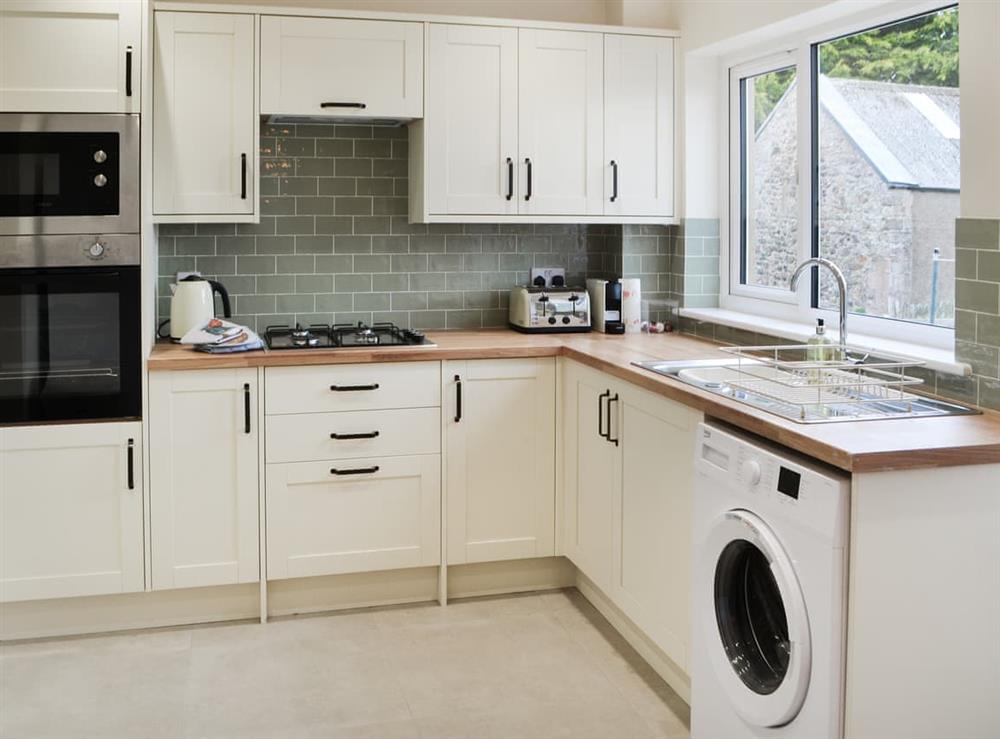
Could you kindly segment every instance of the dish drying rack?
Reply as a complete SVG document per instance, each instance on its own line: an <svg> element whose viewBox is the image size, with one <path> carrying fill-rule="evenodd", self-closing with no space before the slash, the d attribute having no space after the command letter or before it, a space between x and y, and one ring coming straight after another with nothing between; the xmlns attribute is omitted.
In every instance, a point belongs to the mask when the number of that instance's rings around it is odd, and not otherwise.
<svg viewBox="0 0 1000 739"><path fill-rule="evenodd" d="M854 405L857 415L870 414L886 403L885 415L911 412L911 402L921 399L905 389L924 383L922 379L908 375L907 370L925 365L922 361L898 357L868 362L868 353L859 353L844 345L832 344L819 345L791 344L776 345L719 347L722 351L735 356L738 362L728 368L736 372L725 381L730 387L760 396L787 406L802 420L811 415L824 415L833 407L841 414L850 415ZM819 360L809 359L808 353L818 349L834 359Z"/></svg>

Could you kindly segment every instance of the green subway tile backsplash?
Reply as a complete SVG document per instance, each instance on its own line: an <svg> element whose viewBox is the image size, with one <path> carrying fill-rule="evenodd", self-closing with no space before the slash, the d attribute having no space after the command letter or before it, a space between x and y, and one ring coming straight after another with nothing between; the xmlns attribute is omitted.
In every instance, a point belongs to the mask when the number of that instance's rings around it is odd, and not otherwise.
<svg viewBox="0 0 1000 739"><path fill-rule="evenodd" d="M259 224L160 225L159 231L158 313L162 321L169 316L170 285L177 271L196 270L226 285L234 299L235 320L259 330L272 323L340 322L389 320L419 329L471 328L506 324L507 291L514 284L527 283L533 266L565 267L571 282L582 283L587 276L617 276L621 271L621 226L514 224L408 224L407 219L407 129L348 125L264 125L261 134L261 219Z"/></svg>

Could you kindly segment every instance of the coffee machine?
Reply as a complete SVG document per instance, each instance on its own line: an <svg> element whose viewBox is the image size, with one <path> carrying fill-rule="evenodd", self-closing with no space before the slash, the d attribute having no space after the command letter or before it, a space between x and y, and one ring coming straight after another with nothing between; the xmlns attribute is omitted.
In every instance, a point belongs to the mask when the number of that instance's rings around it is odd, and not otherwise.
<svg viewBox="0 0 1000 739"><path fill-rule="evenodd" d="M586 283L587 291L590 299L592 326L598 331L611 334L625 334L625 327L622 317L622 285L620 280L587 279Z"/></svg>

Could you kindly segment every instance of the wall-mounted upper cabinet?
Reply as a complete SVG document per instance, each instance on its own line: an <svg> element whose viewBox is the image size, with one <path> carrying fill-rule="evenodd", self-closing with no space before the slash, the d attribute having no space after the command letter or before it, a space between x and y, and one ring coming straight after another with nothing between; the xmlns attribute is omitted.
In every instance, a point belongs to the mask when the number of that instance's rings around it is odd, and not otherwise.
<svg viewBox="0 0 1000 739"><path fill-rule="evenodd" d="M673 217L673 43L671 38L525 28L428 24L425 119L410 127L410 219L414 222L455 222L492 219L539 222L669 222Z"/></svg>
<svg viewBox="0 0 1000 739"><path fill-rule="evenodd" d="M604 213L608 215L631 216L672 216L674 212L673 44L673 39L607 34L604 38L604 126L605 186Z"/></svg>
<svg viewBox="0 0 1000 739"><path fill-rule="evenodd" d="M414 22L355 20L351 19L261 16L261 113L303 116L334 116L338 118L369 118L414 119L423 115L423 24Z"/></svg>
<svg viewBox="0 0 1000 739"><path fill-rule="evenodd" d="M153 167L153 197L154 219L161 221L235 222L254 220L258 212L257 175L259 118L256 111L255 19L253 15L179 12L157 12L155 17Z"/></svg>
<svg viewBox="0 0 1000 739"><path fill-rule="evenodd" d="M140 110L141 4L135 0L1 0L0 5L0 112L35 112L132 113Z"/></svg>

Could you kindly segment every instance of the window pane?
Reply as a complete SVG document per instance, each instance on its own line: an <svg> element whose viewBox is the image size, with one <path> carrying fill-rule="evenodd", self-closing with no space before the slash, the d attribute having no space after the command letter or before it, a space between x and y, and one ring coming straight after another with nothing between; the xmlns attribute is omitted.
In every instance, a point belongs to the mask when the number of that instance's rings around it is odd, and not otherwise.
<svg viewBox="0 0 1000 739"><path fill-rule="evenodd" d="M819 254L839 264L847 279L851 312L947 326L954 326L954 221L959 215L959 165L958 10L951 8L817 45L818 144ZM820 307L837 308L837 287L829 275L820 274Z"/></svg>
<svg viewBox="0 0 1000 739"><path fill-rule="evenodd" d="M798 255L797 155L796 70L790 67L740 79L741 159L741 282L745 284L786 289Z"/></svg>

